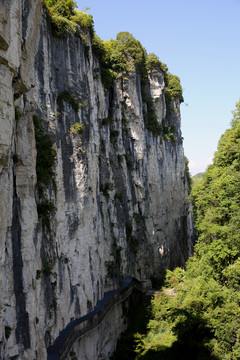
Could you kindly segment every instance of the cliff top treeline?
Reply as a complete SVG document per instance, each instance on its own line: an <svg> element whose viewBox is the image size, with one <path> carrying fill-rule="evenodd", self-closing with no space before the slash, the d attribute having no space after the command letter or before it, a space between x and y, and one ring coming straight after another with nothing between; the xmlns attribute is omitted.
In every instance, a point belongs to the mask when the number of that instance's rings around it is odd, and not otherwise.
<svg viewBox="0 0 240 360"><path fill-rule="evenodd" d="M193 204L196 228L199 234L194 256L187 262L186 271L177 267L174 271L167 271L165 282L166 287L174 288L170 295L166 290L157 294L152 302L152 319L149 323L149 333L145 336L140 336L137 348L138 359L166 359L228 359L236 360L240 358L240 319L238 315L240 311L240 213L239 209L240 205L240 99L234 111L230 129L225 132L220 139L213 163L208 168L199 184L193 188L191 196Z"/></svg>
<svg viewBox="0 0 240 360"><path fill-rule="evenodd" d="M52 24L53 31L56 36L63 36L67 34L75 34L81 37L85 45L85 52L88 57L89 45L91 44L94 54L99 58L101 66L101 76L104 87L107 91L111 87L115 79L119 77L119 74L128 73L132 71L136 68L140 73L144 98L146 101L146 83L148 71L154 68L158 68L164 73L164 77L166 88L165 98L167 103L176 98L183 102L182 89L179 77L168 72L167 66L161 62L157 56L153 53L147 54L141 43L137 40L129 32L120 32L117 36L116 40L103 41L97 35L94 30L94 25L92 15L88 15L86 11L78 11L76 2L72 0L42 0ZM88 34L90 34L90 43L89 42Z"/></svg>

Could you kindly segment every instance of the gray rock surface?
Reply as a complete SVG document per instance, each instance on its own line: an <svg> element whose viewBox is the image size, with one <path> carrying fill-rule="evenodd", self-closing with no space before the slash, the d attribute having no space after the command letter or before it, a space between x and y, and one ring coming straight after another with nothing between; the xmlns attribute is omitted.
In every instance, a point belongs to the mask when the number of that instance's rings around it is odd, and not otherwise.
<svg viewBox="0 0 240 360"><path fill-rule="evenodd" d="M172 101L168 124L175 126L176 141L171 142L161 136L155 137L145 128L139 75L135 70L126 78L119 78L111 92L105 92L99 74L100 65L90 46L87 57L84 42L78 36L54 37L39 0L3 0L0 5L0 219L0 315L2 325L0 329L0 359L46 359L46 348L69 322L88 313L103 296L104 292L117 287L120 276L132 275L147 282L152 276L159 276L164 269L184 264L192 250L192 222L187 198L189 190L186 173L180 126L180 104L178 100ZM56 151L54 174L41 199L36 187L37 181L36 165L37 154L33 116L41 118L45 133L49 135ZM166 117L165 88L163 74L155 69L149 75L149 87L158 119L161 124ZM50 219L48 227L43 225L44 217L39 216L39 203L54 204L55 210L44 214ZM78 104L77 110L67 101L59 101L64 91L68 91ZM82 123L84 127L82 134L74 133L74 123Z"/></svg>

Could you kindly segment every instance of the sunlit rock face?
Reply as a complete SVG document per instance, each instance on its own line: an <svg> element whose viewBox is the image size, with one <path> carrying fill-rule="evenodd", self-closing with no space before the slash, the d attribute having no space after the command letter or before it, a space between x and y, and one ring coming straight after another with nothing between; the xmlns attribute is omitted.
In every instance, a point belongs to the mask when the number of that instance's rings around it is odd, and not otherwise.
<svg viewBox="0 0 240 360"><path fill-rule="evenodd" d="M89 53L85 52L86 44L77 36L54 37L39 0L3 0L0 5L0 174L0 313L2 325L0 329L0 359L46 359L46 349L70 320L81 316L92 310L105 291L117 287L121 276L131 275L143 280L159 276L165 268L183 264L192 251L192 222L189 214L188 187L180 126L180 105L178 100L172 101L167 121L169 126L174 125L175 140L171 141L163 136L154 136L144 126L143 105L139 74L135 70L126 77L119 77L111 91L105 91L101 81L99 60L92 52L88 34ZM44 186L41 194L37 182L37 155L36 128L33 117L42 120L42 132L49 135L56 153L54 166L48 184ZM149 93L152 98L159 123L166 121L165 85L162 71L153 70L149 75Z"/></svg>

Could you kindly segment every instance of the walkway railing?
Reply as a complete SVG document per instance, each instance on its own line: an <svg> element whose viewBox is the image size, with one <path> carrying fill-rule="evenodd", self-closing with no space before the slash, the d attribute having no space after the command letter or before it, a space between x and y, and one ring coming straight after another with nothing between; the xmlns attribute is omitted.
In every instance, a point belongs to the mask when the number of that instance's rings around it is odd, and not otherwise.
<svg viewBox="0 0 240 360"><path fill-rule="evenodd" d="M73 344L77 340L79 340L88 333L92 331L99 326L108 313L112 310L112 308L123 301L129 297L134 290L142 291L142 283L135 278L128 277L124 278L122 286L116 290L110 291L104 294L104 298L97 303L94 310L88 314L80 318L69 323L65 329L61 331L58 337L53 344L47 350L47 360L64 360L69 353Z"/></svg>

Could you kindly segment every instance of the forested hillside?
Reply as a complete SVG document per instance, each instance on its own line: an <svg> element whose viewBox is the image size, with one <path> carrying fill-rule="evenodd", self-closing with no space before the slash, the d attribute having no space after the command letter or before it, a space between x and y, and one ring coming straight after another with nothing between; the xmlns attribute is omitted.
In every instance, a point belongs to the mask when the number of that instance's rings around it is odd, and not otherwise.
<svg viewBox="0 0 240 360"><path fill-rule="evenodd" d="M220 139L213 163L208 168L199 184L193 188L191 198L193 205L195 220L195 224L198 235L194 256L188 260L185 270L178 268L173 271L167 271L165 282L165 287L173 289L160 291L152 302L152 318L148 325L149 331L146 336L138 336L137 359L216 359L233 360L240 359L240 247L240 127L240 99L234 111L230 129L225 132Z"/></svg>
<svg viewBox="0 0 240 360"><path fill-rule="evenodd" d="M193 176L192 177L192 185L194 186L198 184L201 180L204 174L203 172L197 174Z"/></svg>

